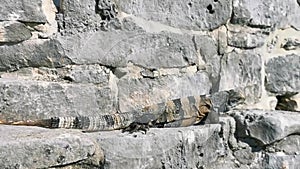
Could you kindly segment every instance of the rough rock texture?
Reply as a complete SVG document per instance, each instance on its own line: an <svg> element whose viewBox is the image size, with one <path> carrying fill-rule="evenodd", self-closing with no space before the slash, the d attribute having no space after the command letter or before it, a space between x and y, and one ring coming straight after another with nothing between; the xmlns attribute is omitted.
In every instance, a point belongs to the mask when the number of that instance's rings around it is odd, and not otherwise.
<svg viewBox="0 0 300 169"><path fill-rule="evenodd" d="M78 131L56 130L52 130L33 127L0 126L0 130L2 134L0 148L1 151L0 156L1 157L0 164L0 168L44 168L68 165L72 163L78 163L84 160L88 161L90 157L91 158L95 157L98 159L94 161L100 163L104 161L104 155L102 150L96 145L92 139L88 138L82 133Z"/></svg>
<svg viewBox="0 0 300 169"><path fill-rule="evenodd" d="M245 104L239 105L233 112L223 113L228 108L224 105L216 104L214 108L220 112L220 125L209 125L176 129L151 129L145 136L140 133L132 135L122 134L118 131L100 133L84 134L77 131L61 130L47 130L30 127L0 126L0 158L0 168L121 168L229 168L256 169L299 168L299 151L300 71L300 19L300 0L287 0L283 2L278 0L191 0L187 1L175 0L92 0L85 1L73 0L23 0L17 1L3 0L0 7L0 120L29 120L54 116L97 115L130 110L176 98L192 95L211 94L215 102L224 99L224 95L213 93L232 89L239 90L246 98Z"/></svg>
<svg viewBox="0 0 300 169"><path fill-rule="evenodd" d="M220 80L220 90L226 90L234 88L241 88L244 92L246 97L246 101L250 103L258 102L261 94L261 56L258 52L246 50L247 51L240 51L236 50L226 55L222 58L222 69L220 75L221 79Z"/></svg>
<svg viewBox="0 0 300 169"><path fill-rule="evenodd" d="M0 148L2 153L0 155L1 159L0 164L0 168L33 168L56 167L68 166L72 168L97 168L101 167L108 168L120 168L121 165L127 168L195 168L203 167L216 160L224 154L223 145L218 143L220 139L218 133L220 130L220 125L210 125L206 126L199 126L182 128L164 129L152 129L145 135L141 133L134 135L118 131L95 133L83 133L73 130L65 130L61 129L57 130L43 129L35 127L22 127L0 126L0 130L2 134ZM217 148L219 151L212 151Z"/></svg>
<svg viewBox="0 0 300 169"><path fill-rule="evenodd" d="M276 57L270 60L266 65L266 88L271 92L277 93L288 92L299 92L300 90L300 55L292 54L289 55Z"/></svg>
<svg viewBox="0 0 300 169"><path fill-rule="evenodd" d="M14 120L37 119L58 116L65 116L88 115L92 116L99 114L112 113L116 111L114 108L116 99L112 91L115 88L110 88L110 86L102 87L98 87L91 85L72 84L52 82L44 82L25 80L16 80L1 78L0 81L0 91L1 95L0 102L0 119Z"/></svg>
<svg viewBox="0 0 300 169"><path fill-rule="evenodd" d="M287 0L283 5L281 0L258 0L254 3L246 0L233 0L233 12L234 14L231 21L233 23L245 24L254 27L263 27L261 28L272 27L284 28L289 25L293 26L299 29L299 22L295 17L299 17L299 13L300 9L298 4L293 0Z"/></svg>
<svg viewBox="0 0 300 169"><path fill-rule="evenodd" d="M16 20L24 22L41 23L45 23L46 21L46 17L42 9L42 0L33 1L27 0L14 1L12 0L3 0L0 9L1 20Z"/></svg>
<svg viewBox="0 0 300 169"><path fill-rule="evenodd" d="M36 40L30 40L15 45L11 45L5 44L0 47L0 51L1 55L0 60L0 71L12 71L17 70L22 67L61 67L66 64L70 64L73 62L69 58L64 55L64 50L63 52L61 46L56 40L42 39Z"/></svg>
<svg viewBox="0 0 300 169"><path fill-rule="evenodd" d="M251 139L255 140L261 146L268 145L277 141L283 139L288 136L295 134L299 134L300 130L300 125L299 120L300 114L296 112L270 111L255 110L251 111L235 111L232 115L235 119L237 123L237 128L240 128L235 135L240 138ZM267 132L261 132L265 130Z"/></svg>
<svg viewBox="0 0 300 169"><path fill-rule="evenodd" d="M214 29L226 23L229 19L231 15L231 0L205 1L207 0L193 1L174 1L170 0L164 1L154 0L156 1L149 1L145 0L141 1L133 0L126 1L118 0L115 2L119 5L120 11L124 12L128 14L143 18L143 19L150 20L171 26L173 27L191 30L203 30Z"/></svg>
<svg viewBox="0 0 300 169"><path fill-rule="evenodd" d="M210 125L208 126L198 126L182 128L172 128L163 130L159 129L152 129L145 135L139 133L135 135L121 135L121 137L117 137L109 133L100 133L100 138L99 135L97 141L100 142L106 156L106 161L105 168L118 168L125 165L130 168L198 168L203 167L210 163L210 161L216 161L218 157L223 155L223 149L222 145L218 143L219 141L218 133L220 129L220 125ZM213 152L209 150L215 148L219 150ZM167 139L170 137L174 139Z"/></svg>
<svg viewBox="0 0 300 169"><path fill-rule="evenodd" d="M25 24L19 22L11 21L5 21L0 23L0 43L16 43L29 39L31 36L31 31L27 28Z"/></svg>

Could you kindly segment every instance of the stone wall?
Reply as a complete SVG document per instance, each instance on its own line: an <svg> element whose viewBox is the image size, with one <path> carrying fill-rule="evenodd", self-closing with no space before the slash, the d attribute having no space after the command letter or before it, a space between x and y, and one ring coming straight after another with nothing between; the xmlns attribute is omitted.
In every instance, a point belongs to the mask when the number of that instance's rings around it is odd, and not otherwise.
<svg viewBox="0 0 300 169"><path fill-rule="evenodd" d="M217 168L221 166L229 168L296 168L300 166L299 159L300 125L299 118L300 105L300 14L300 2L295 0L280 1L276 0L190 0L186 1L174 0L52 0L19 1L3 0L0 11L0 119L9 120L24 120L57 116L95 115L112 113L117 110L128 111L167 100L192 95L210 94L221 90L238 89L246 96L246 103L237 110L224 114L219 125L172 129L155 129L148 135L127 136L117 133L84 134L61 131L44 130L33 128L18 128L0 125L0 130L10 130L13 136L22 141L2 140L0 157L11 157L9 162L1 161L0 166L8 168L42 168L47 167L70 168L117 168L121 166L128 168ZM25 155L35 144L40 144L36 161L22 163L29 155ZM58 137L46 142L37 135L46 131ZM29 134L25 146L21 130L25 130ZM122 157L116 154L114 147L120 147L123 151ZM75 148L62 154L61 148L66 146ZM20 156L13 151L13 147L20 147ZM41 160L45 152L49 160ZM77 140L85 140L88 135L87 143ZM47 141L48 136L42 134Z"/></svg>

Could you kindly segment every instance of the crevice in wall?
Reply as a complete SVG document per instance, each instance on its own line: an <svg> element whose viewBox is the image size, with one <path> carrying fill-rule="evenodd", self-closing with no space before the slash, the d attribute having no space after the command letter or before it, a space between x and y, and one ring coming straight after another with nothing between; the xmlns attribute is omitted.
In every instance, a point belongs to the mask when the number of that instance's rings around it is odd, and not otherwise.
<svg viewBox="0 0 300 169"><path fill-rule="evenodd" d="M276 104L275 110L293 111L297 111L296 109L299 105L298 106L296 101L292 99L293 96L298 94L297 92L293 92L289 93L289 92L283 95L278 95L276 96L277 102L277 106Z"/></svg>

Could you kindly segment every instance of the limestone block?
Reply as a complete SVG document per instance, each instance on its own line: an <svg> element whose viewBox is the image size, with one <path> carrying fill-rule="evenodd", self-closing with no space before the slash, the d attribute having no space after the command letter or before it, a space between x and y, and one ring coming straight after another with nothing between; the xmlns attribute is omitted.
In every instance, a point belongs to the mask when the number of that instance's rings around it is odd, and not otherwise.
<svg viewBox="0 0 300 169"><path fill-rule="evenodd" d="M33 1L29 0L17 0L19 1L11 0L5 0L1 1L2 5L0 7L0 16L1 20L16 21L16 20L24 22L42 23L46 23L47 20L42 8L42 1L44 0L37 0Z"/></svg>
<svg viewBox="0 0 300 169"><path fill-rule="evenodd" d="M282 168L295 169L299 168L300 164L300 155L285 155L281 153L267 153L264 161L263 162L262 168L275 169Z"/></svg>
<svg viewBox="0 0 300 169"><path fill-rule="evenodd" d="M300 155L300 136L298 135L291 135L283 139L278 142L274 143L274 144L267 147L268 150L271 151L279 152L283 152L287 155Z"/></svg>
<svg viewBox="0 0 300 169"><path fill-rule="evenodd" d="M97 87L92 84L73 84L53 82L22 80L0 78L0 119L13 120L24 120L28 119L30 120L53 117L54 116L77 116L79 115L94 116L98 114L105 114L115 112L115 107L116 99L115 95L116 89L112 86Z"/></svg>
<svg viewBox="0 0 300 169"><path fill-rule="evenodd" d="M251 110L237 110L232 114L235 118L238 130L237 131L237 135L238 139L242 139L246 141L250 141L250 139L257 140L255 144L261 146L270 144L285 138L290 135L296 134L300 132L300 125L299 121L300 115L298 112L280 111L273 111Z"/></svg>
<svg viewBox="0 0 300 169"><path fill-rule="evenodd" d="M96 146L92 140L83 135L80 131L62 130L52 130L35 127L13 126L0 125L0 136L0 168L43 168L63 166L80 162L93 156L97 159L94 165L99 165L100 162L104 160L104 156L103 151Z"/></svg>
<svg viewBox="0 0 300 169"><path fill-rule="evenodd" d="M150 69L184 67L198 63L198 57L193 40L193 35L163 32L155 33L149 33L142 31L109 31L107 32L100 31L96 32L87 32L80 34L58 38L67 56L72 59L73 62L79 64L95 64L95 63L112 67L125 67L129 63ZM202 36L197 37L201 40Z"/></svg>
<svg viewBox="0 0 300 169"><path fill-rule="evenodd" d="M233 17L231 21L233 23L251 25L249 26L265 28L270 27L285 28L289 26L299 27L300 23L299 22L299 15L300 7L295 0L287 0L283 5L281 0L258 0L253 3L252 1L244 0L233 0Z"/></svg>
<svg viewBox="0 0 300 169"><path fill-rule="evenodd" d="M240 88L244 94L246 99L246 103L250 104L258 102L261 95L261 57L259 53L254 50L246 50L244 51L234 51L225 55L224 56L221 61L221 65L222 69L221 68L220 83L220 91L224 90Z"/></svg>
<svg viewBox="0 0 300 169"><path fill-rule="evenodd" d="M27 28L25 24L19 22L13 21L4 21L0 22L0 43L16 43L21 42L30 38L31 36L31 31Z"/></svg>
<svg viewBox="0 0 300 169"><path fill-rule="evenodd" d="M209 74L210 78L212 82L212 92L214 92L218 91L219 87L220 74L221 64L221 55L218 54L218 45L216 41L210 36L194 36L194 41L197 53L199 56L199 67L205 67L205 68Z"/></svg>
<svg viewBox="0 0 300 169"><path fill-rule="evenodd" d="M186 75L180 76L176 75L163 77L155 79L121 79L118 83L119 95L118 93L119 102L119 106L120 110L124 112L132 110L136 110L143 107L173 99L190 96L197 95L201 95L208 94L211 88L211 84L208 77L207 73L203 72L200 72L193 75Z"/></svg>
<svg viewBox="0 0 300 169"><path fill-rule="evenodd" d="M109 85L113 80L114 82L114 78L111 71L107 68L103 66L97 65L70 65L72 66L67 66L64 71L65 72L64 77L72 82L77 83L91 83L103 86Z"/></svg>
<svg viewBox="0 0 300 169"><path fill-rule="evenodd" d="M287 92L299 92L300 90L300 56L295 54L290 54L288 55L275 57L269 60L266 64L266 89L271 92L276 93L283 94Z"/></svg>
<svg viewBox="0 0 300 169"><path fill-rule="evenodd" d="M230 25L232 26L228 26L228 45L231 46L244 49L251 49L263 46L267 37L267 33L260 29L251 28L249 27L236 26Z"/></svg>
<svg viewBox="0 0 300 169"><path fill-rule="evenodd" d="M169 0L165 1L157 0L126 0L128 1L120 0L116 0L116 4L118 5L120 11L129 14L148 20L157 22L174 27L183 29L192 30L212 30L219 27L227 22L230 18L232 9L231 0L205 0L193 1Z"/></svg>
<svg viewBox="0 0 300 169"><path fill-rule="evenodd" d="M61 4L55 4L58 6L59 14L57 15L59 31L63 33L63 35L67 35L80 33L88 31L93 31L97 30L101 28L101 19L100 15L97 14L95 10L96 6L96 1L91 1L65 0L61 0Z"/></svg>
<svg viewBox="0 0 300 169"><path fill-rule="evenodd" d="M223 155L223 146L219 142L220 140L218 134L220 130L220 125L208 125L204 126L195 126L180 128L167 128L161 129L151 128L146 135L139 133L133 134L135 135L122 134L116 131L111 132L102 132L95 134L95 135L105 154L105 167L110 169L122 168L138 169L143 168L167 168L165 169L174 168L199 168L204 167L211 163L214 163L218 158L218 157Z"/></svg>
<svg viewBox="0 0 300 169"><path fill-rule="evenodd" d="M10 71L17 70L23 67L60 67L66 64L72 63L70 59L65 56L61 46L58 41L50 39L40 39L36 40L28 40L22 43L14 45L4 45L0 46L0 71Z"/></svg>

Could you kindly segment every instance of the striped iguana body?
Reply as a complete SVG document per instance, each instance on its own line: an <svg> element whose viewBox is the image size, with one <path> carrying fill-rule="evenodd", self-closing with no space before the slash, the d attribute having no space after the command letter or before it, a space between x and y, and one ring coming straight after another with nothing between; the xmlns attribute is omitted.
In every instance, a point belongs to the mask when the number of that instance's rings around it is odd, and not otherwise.
<svg viewBox="0 0 300 169"><path fill-rule="evenodd" d="M225 96L221 101L215 101L214 96L191 96L183 98L171 100L166 102L145 107L140 110L125 112L121 112L113 114L94 116L63 117L55 117L48 119L43 119L31 121L6 122L2 122L2 124L22 125L37 126L49 128L61 128L80 129L88 132L123 129L123 131L128 131L130 132L140 130L146 131L149 127L183 127L198 124L210 115L217 114L213 106L217 106L219 110L223 111L227 109L227 107L234 103L240 103L244 101L244 97L239 92L231 91L224 92ZM224 106L226 108L219 108ZM215 123L211 121L210 123Z"/></svg>

